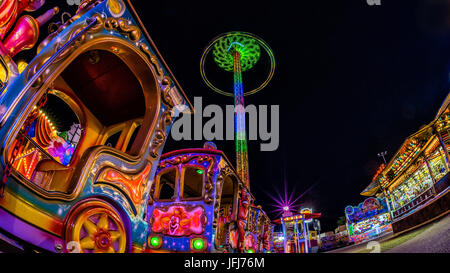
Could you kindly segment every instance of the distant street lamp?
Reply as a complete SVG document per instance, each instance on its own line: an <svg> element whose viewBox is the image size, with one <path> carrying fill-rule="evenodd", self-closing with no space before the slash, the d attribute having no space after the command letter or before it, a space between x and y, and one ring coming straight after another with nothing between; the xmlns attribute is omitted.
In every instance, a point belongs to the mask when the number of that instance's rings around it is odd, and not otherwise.
<svg viewBox="0 0 450 273"><path fill-rule="evenodd" d="M378 153L378 157L382 157L385 164L386 164L385 155L386 157L387 151L383 151L385 152Z"/></svg>

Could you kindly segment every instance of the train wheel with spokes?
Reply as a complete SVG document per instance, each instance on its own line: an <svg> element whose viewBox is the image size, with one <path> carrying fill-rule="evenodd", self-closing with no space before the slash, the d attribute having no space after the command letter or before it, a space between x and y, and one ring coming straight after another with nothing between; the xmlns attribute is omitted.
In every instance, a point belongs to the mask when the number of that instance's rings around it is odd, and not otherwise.
<svg viewBox="0 0 450 273"><path fill-rule="evenodd" d="M110 205L102 201L88 201L75 208L66 222L65 235L66 248L68 252L95 253L122 253L127 251L127 247L128 239L124 224L118 212Z"/></svg>

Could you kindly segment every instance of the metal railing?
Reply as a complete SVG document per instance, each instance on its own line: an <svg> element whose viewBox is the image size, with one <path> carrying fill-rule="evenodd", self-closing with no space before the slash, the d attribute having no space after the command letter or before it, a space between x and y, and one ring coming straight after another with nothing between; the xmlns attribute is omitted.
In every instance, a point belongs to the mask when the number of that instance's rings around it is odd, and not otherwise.
<svg viewBox="0 0 450 273"><path fill-rule="evenodd" d="M406 204L399 208L394 211L393 212L393 218L396 219L408 213L421 205L427 201L434 197L433 185L426 190L415 198Z"/></svg>

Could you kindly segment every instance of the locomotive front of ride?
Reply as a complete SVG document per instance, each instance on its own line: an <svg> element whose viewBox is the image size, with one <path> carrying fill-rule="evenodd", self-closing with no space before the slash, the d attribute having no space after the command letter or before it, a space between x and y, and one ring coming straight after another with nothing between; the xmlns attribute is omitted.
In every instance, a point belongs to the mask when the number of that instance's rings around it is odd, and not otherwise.
<svg viewBox="0 0 450 273"><path fill-rule="evenodd" d="M213 143L206 143L204 148L186 149L170 152L162 155L151 193L148 210L148 219L150 226L148 238L148 252L155 252L268 252L272 251L272 226L269 219L261 208L254 206L254 197L248 190L237 174L232 165L223 152L218 150Z"/></svg>

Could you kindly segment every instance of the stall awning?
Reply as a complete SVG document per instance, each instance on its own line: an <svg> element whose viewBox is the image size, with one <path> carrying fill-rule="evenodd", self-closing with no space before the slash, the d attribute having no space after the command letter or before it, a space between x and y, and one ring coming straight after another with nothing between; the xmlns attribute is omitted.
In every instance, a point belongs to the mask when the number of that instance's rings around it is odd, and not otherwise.
<svg viewBox="0 0 450 273"><path fill-rule="evenodd" d="M379 189L379 182L380 177L391 177L389 181L381 182L384 188L390 185L408 169L417 159L421 154L423 150L427 148L432 141L433 135L433 129L434 121L433 121L405 139L405 140L384 168L360 194L364 196L374 196Z"/></svg>
<svg viewBox="0 0 450 273"><path fill-rule="evenodd" d="M282 224L281 223L282 218L286 221L298 220L302 219L302 215L306 216L305 217L305 220L316 219L314 218L319 218L321 217L321 213L306 213L302 214L299 214L286 217L283 217L278 219L274 220L274 223Z"/></svg>
<svg viewBox="0 0 450 273"><path fill-rule="evenodd" d="M378 192L379 188L379 183L376 181L372 181L360 194L364 196L373 196Z"/></svg>
<svg viewBox="0 0 450 273"><path fill-rule="evenodd" d="M439 109L436 115L435 119L438 119L445 111L448 107L450 103L450 93L449 93Z"/></svg>

